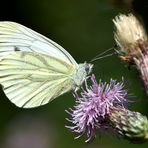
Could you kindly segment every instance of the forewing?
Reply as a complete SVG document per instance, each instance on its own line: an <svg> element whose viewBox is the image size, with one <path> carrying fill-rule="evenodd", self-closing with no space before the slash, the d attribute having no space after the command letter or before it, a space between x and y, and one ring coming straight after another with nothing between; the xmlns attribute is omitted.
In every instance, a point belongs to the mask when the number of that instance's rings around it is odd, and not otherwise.
<svg viewBox="0 0 148 148"><path fill-rule="evenodd" d="M15 104L20 107L28 108L40 106L45 104L62 94L72 89L73 83L71 76L76 71L76 67L74 65L66 63L64 61L42 54L38 54L30 52L20 52L14 51L16 52L12 52L6 56L0 57L0 82L7 97Z"/></svg>
<svg viewBox="0 0 148 148"><path fill-rule="evenodd" d="M59 45L53 41L38 33L20 24L13 22L7 22L3 21L5 22L0 22L0 56L6 55L9 53L13 51L17 51L22 50L20 51L35 52L45 54L52 56L65 61L65 62L76 65L77 67L77 64L71 55L63 48Z"/></svg>

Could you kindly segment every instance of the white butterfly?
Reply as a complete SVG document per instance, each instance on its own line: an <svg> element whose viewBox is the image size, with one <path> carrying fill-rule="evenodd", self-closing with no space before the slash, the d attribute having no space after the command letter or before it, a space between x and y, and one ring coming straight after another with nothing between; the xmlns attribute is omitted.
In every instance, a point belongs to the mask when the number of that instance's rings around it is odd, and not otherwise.
<svg viewBox="0 0 148 148"><path fill-rule="evenodd" d="M73 58L66 50L56 43L42 35L24 26L14 22L0 22L0 82L7 97L17 106L25 108L30 108L40 106L45 104L49 102L59 96L73 89L76 89L81 86L92 69L93 64L82 63L84 64L77 64Z"/></svg>

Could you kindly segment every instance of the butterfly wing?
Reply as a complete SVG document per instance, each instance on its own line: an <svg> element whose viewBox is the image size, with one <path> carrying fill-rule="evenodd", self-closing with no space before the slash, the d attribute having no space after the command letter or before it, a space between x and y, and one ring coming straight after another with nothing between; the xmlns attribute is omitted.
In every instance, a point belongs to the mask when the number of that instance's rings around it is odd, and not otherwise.
<svg viewBox="0 0 148 148"><path fill-rule="evenodd" d="M66 62L78 66L78 65L71 55L62 47L53 41L42 35L20 24L13 22L6 21L2 21L1 23L0 21L0 56L3 56L8 54L13 51L20 51L35 52L49 55L65 61Z"/></svg>
<svg viewBox="0 0 148 148"><path fill-rule="evenodd" d="M17 52L12 52L9 54L0 58L0 82L7 97L15 104L20 107L28 108L40 106L45 104L49 102L60 95L72 89L72 86L73 82L70 76L76 71L76 68L72 65L65 62L56 58L46 55L42 54L38 54L31 52L19 52L15 51Z"/></svg>
<svg viewBox="0 0 148 148"><path fill-rule="evenodd" d="M73 82L71 76L76 72L78 65L72 57L66 50L56 43L42 35L24 26L17 23L11 22L0 22L0 82L2 85L5 93L8 98L15 104L20 107L28 108L35 107L45 104L52 100L58 96L72 89Z"/></svg>

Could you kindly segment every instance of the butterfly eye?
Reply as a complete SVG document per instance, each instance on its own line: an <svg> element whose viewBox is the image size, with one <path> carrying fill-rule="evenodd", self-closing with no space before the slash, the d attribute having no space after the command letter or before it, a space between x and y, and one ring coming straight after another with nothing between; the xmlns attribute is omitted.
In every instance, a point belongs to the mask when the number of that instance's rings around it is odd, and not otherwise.
<svg viewBox="0 0 148 148"><path fill-rule="evenodd" d="M92 70L93 66L93 64L86 64L85 71L86 69L87 74L90 74Z"/></svg>

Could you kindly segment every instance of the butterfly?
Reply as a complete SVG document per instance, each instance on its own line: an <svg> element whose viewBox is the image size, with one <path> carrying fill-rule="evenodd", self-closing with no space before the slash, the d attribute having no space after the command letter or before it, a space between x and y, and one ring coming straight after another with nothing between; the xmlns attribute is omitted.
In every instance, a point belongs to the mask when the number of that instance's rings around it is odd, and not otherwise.
<svg viewBox="0 0 148 148"><path fill-rule="evenodd" d="M62 47L53 41L42 35L20 24L13 22L9 22L5 21L0 23L0 83L2 87L5 94L12 103L19 107L27 108L31 108L39 106L46 104L61 95L71 90L75 90L81 86L88 76L92 70L93 65L85 62L81 64L77 64L73 57Z"/></svg>

